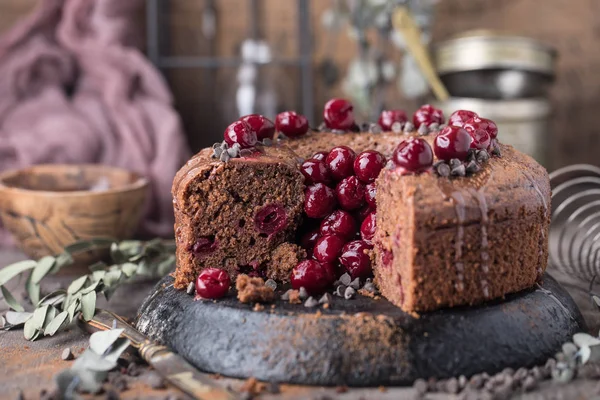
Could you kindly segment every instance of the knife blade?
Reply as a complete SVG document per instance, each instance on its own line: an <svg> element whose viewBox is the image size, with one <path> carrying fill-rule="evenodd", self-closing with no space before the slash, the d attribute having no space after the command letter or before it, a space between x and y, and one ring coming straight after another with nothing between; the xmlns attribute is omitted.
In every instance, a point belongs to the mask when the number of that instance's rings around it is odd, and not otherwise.
<svg viewBox="0 0 600 400"><path fill-rule="evenodd" d="M137 349L141 357L149 364L166 380L195 399L202 400L236 400L240 398L234 393L217 385L208 375L199 371L182 357L166 347L153 342L128 323L121 317L109 311L98 309L91 321L85 321L80 314L79 321L83 328L90 332L100 330L123 329L121 336L129 339L133 347Z"/></svg>

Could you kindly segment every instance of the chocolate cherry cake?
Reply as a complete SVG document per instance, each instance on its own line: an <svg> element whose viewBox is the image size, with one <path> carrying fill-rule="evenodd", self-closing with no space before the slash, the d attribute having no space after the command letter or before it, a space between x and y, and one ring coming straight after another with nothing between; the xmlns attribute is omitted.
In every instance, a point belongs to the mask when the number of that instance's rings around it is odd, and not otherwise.
<svg viewBox="0 0 600 400"><path fill-rule="evenodd" d="M294 289L304 288L311 294L323 293L344 273L362 281L374 275L377 287L387 299L407 312L422 312L450 306L472 305L531 287L544 273L548 256L547 241L550 218L550 188L547 172L530 157L500 143L495 123L463 109L452 114L446 126L442 112L427 104L415 112L411 123L402 110L383 111L377 124L356 125L350 102L336 98L325 105L324 124L318 129L310 130L306 118L294 112L279 113L274 124L261 116L247 116L231 125L225 133L225 143L203 150L178 173L173 188L176 219L178 268L176 272L176 287L185 288L204 268L221 268L233 277L241 272L285 282L289 281Z"/></svg>

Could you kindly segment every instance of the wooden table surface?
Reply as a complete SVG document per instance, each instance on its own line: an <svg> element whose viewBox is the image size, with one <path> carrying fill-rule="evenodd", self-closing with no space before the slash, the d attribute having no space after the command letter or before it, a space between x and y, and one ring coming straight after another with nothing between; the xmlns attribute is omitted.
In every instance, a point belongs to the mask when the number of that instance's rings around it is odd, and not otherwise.
<svg viewBox="0 0 600 400"><path fill-rule="evenodd" d="M0 399L17 399L21 391L26 399L38 399L42 390L52 391L54 387L53 376L63 369L69 368L72 361L63 361L60 356L63 349L70 347L75 355L79 354L87 347L88 335L74 327L60 334L33 342L24 341L21 330L11 331L0 331ZM283 399L287 400L306 399L331 399L350 400L367 399L398 400L419 398L414 388L388 388L381 390L376 388L352 389L340 394L336 388L306 387L281 385L281 394L263 394L259 398L268 400ZM535 392L525 394L518 398L529 399L590 399L600 394L600 382L580 379L567 385L557 385L547 381ZM134 283L117 291L109 304L102 303L98 304L126 317L134 317L137 308L152 286L152 282ZM177 389L171 387L161 390L152 390L147 382L149 369L144 366L142 375L136 378L128 378L129 389L119 394L122 399L154 399L185 398ZM600 312L594 309L587 294L587 284L554 272L554 276L565 284L583 312L591 331L597 333L600 325ZM0 267L23 258L22 254L12 251L0 251ZM52 277L47 279L44 287L50 290L66 285L72 278L65 277ZM221 378L214 381L223 385L229 385L234 389L242 387L245 381ZM437 393L427 394L426 399L456 398L456 397ZM1 314L5 311L3 303L0 307ZM15 290L15 294L20 295L20 290ZM97 398L105 398L104 394Z"/></svg>

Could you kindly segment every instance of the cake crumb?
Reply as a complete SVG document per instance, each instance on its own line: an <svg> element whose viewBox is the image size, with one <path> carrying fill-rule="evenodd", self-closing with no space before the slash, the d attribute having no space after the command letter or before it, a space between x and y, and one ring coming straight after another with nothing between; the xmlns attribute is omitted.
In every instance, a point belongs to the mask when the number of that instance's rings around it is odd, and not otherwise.
<svg viewBox="0 0 600 400"><path fill-rule="evenodd" d="M376 294L370 291L363 288L358 290L358 293L363 296L368 297L375 299L380 298Z"/></svg>
<svg viewBox="0 0 600 400"><path fill-rule="evenodd" d="M238 300L243 303L251 303L256 302L263 303L274 301L275 293L272 288L265 286L265 283L263 279L258 277L252 278L245 274L241 274L237 276L236 284L236 288L238 292Z"/></svg>
<svg viewBox="0 0 600 400"><path fill-rule="evenodd" d="M348 387L346 386L337 386L335 389L337 394L338 392L339 394L343 393L346 393L348 391Z"/></svg>
<svg viewBox="0 0 600 400"><path fill-rule="evenodd" d="M266 389L266 385L255 378L251 377L246 380L243 385L240 389L240 391L245 392L247 392L253 395L257 395L264 391Z"/></svg>
<svg viewBox="0 0 600 400"><path fill-rule="evenodd" d="M387 390L387 388L383 386L379 386L378 389L380 392L385 393Z"/></svg>
<svg viewBox="0 0 600 400"><path fill-rule="evenodd" d="M288 283L290 279L290 274L292 270L301 260L306 259L307 255L306 251L298 245L286 242L281 244L272 252L270 261L267 267L266 275L270 278L283 283Z"/></svg>
<svg viewBox="0 0 600 400"><path fill-rule="evenodd" d="M265 309L264 305L260 304L261 303L256 303L253 308L253 311L263 311Z"/></svg>
<svg viewBox="0 0 600 400"><path fill-rule="evenodd" d="M302 301L300 297L300 294L298 290L291 290L289 293L289 303L294 304L298 304L302 303Z"/></svg>

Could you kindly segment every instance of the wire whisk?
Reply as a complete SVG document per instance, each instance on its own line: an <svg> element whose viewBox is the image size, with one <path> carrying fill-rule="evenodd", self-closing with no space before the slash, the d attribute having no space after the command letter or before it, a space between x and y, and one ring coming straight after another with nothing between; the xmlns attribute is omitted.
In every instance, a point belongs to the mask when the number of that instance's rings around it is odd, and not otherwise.
<svg viewBox="0 0 600 400"><path fill-rule="evenodd" d="M552 189L552 218L549 241L549 249L551 265L561 271L588 280L593 279L600 271L600 168L586 164L576 164L556 170L550 174L550 182Z"/></svg>

